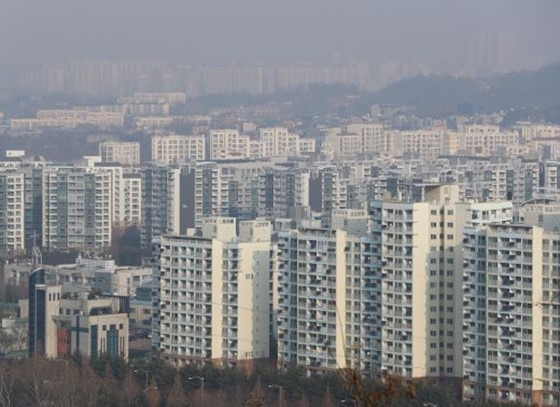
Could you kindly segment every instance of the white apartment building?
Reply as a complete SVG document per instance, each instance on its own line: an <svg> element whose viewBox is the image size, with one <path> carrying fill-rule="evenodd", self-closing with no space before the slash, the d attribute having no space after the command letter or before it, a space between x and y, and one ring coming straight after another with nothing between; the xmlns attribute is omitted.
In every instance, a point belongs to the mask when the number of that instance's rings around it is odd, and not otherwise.
<svg viewBox="0 0 560 407"><path fill-rule="evenodd" d="M308 154L312 154L316 152L316 140L312 138L300 138L299 137L297 150L299 155Z"/></svg>
<svg viewBox="0 0 560 407"><path fill-rule="evenodd" d="M123 181L123 168L122 166L109 163L95 163L91 164L88 164L86 172L97 173L101 172L110 174L111 202L111 214L113 225L124 225L124 207L125 203L124 199L123 190L124 186Z"/></svg>
<svg viewBox="0 0 560 407"><path fill-rule="evenodd" d="M10 125L13 130L30 130L49 127L74 128L84 126L89 126L105 128L120 127L124 127L124 114L119 112L98 112L86 110L69 109L63 110L42 110L38 111L36 118L11 119Z"/></svg>
<svg viewBox="0 0 560 407"><path fill-rule="evenodd" d="M298 363L308 368L329 369L349 366L358 367L368 374L386 373L413 378L433 377L460 386L463 373L463 345L461 312L463 280L461 242L464 225L512 220L512 203L458 203L458 187L451 185L423 185L422 201L414 201L408 198L370 202L368 218L361 210L332 210L331 229L298 229L279 232L280 260L280 300L279 347L284 363ZM311 306L326 311L317 315ZM321 316L316 326L312 324L316 315ZM298 318L297 324L285 325ZM359 240L347 237L358 234ZM309 303L299 300L308 296ZM341 315L328 314L337 310ZM282 298L282 292L290 295Z"/></svg>
<svg viewBox="0 0 560 407"><path fill-rule="evenodd" d="M516 224L512 225L490 225L483 227L466 229L464 237L465 256L464 293L464 398L469 399L479 398L543 406L557 406L560 402L560 368L558 364L560 357L560 344L558 340L560 321L558 314L560 291L558 281L560 238L557 232L549 232L538 226Z"/></svg>
<svg viewBox="0 0 560 407"><path fill-rule="evenodd" d="M206 141L208 152L208 159L213 160L239 158L248 158L250 155L250 137L245 135L239 134L238 130L230 129L220 129L216 130L210 130Z"/></svg>
<svg viewBox="0 0 560 407"><path fill-rule="evenodd" d="M365 152L364 147L364 139L362 135L357 133L341 132L341 129L329 129L323 143L322 150L324 153L329 155L336 159L345 159L356 158L360 156Z"/></svg>
<svg viewBox="0 0 560 407"><path fill-rule="evenodd" d="M545 124L523 123L518 123L515 127L522 139L526 142L530 142L537 139L556 139L560 138L560 125Z"/></svg>
<svg viewBox="0 0 560 407"><path fill-rule="evenodd" d="M499 126L491 125L465 125L459 127L458 135L459 143L459 150L468 154L479 155L491 155L506 151L507 148L515 145L519 145L519 133L514 131L504 131L500 130Z"/></svg>
<svg viewBox="0 0 560 407"><path fill-rule="evenodd" d="M5 255L19 254L25 250L25 177L23 172L12 170L0 170L0 254Z"/></svg>
<svg viewBox="0 0 560 407"><path fill-rule="evenodd" d="M264 143L259 140L249 140L249 158L254 159L259 159L265 157L265 147Z"/></svg>
<svg viewBox="0 0 560 407"><path fill-rule="evenodd" d="M304 228L278 231L279 262L278 361L280 367L286 367L293 364L305 367L309 371L334 370L344 368L357 368L369 374L380 371L381 362L381 262L375 261L380 254L378 247L368 234L368 217L365 211L349 211L336 211L335 229L320 229Z"/></svg>
<svg viewBox="0 0 560 407"><path fill-rule="evenodd" d="M259 140L263 143L263 157L275 157L282 156L299 155L299 142L300 138L299 135L291 133L285 128L276 127L272 128L260 128L260 136Z"/></svg>
<svg viewBox="0 0 560 407"><path fill-rule="evenodd" d="M113 141L109 142L103 142L99 144L99 154L101 157L102 162L109 163L117 163L123 165L136 165L140 164L140 144L137 142L116 142Z"/></svg>
<svg viewBox="0 0 560 407"><path fill-rule="evenodd" d="M108 171L91 172L84 168L64 167L46 167L43 172L43 218L42 241L43 246L49 249L66 249L70 248L83 249L97 249L110 246L113 221L112 173Z"/></svg>
<svg viewBox="0 0 560 407"><path fill-rule="evenodd" d="M123 204L122 207L123 211L122 216L122 222L126 225L141 225L142 215L142 178L140 174L125 174L122 179L123 185L122 200Z"/></svg>
<svg viewBox="0 0 560 407"><path fill-rule="evenodd" d="M134 122L136 128L145 130L156 129L164 129L168 128L175 122L175 118L170 116L148 116L146 117L137 117Z"/></svg>
<svg viewBox="0 0 560 407"><path fill-rule="evenodd" d="M363 150L363 152L385 154L391 150L391 141L389 134L386 130L386 126L380 123L354 123L346 126L347 133L361 135Z"/></svg>
<svg viewBox="0 0 560 407"><path fill-rule="evenodd" d="M447 153L444 149L446 145L445 141L448 136L446 128L436 127L437 128L406 131L403 131L393 135L397 140L400 138L403 150L402 151L403 154L418 157L425 160L434 160L441 155Z"/></svg>
<svg viewBox="0 0 560 407"><path fill-rule="evenodd" d="M158 257L157 265L154 269L154 301L157 305L153 315L153 347L161 351L165 359L177 366L211 362L223 365L250 365L256 360L269 358L269 316L271 305L271 225L266 221L244 221L239 223L239 234L236 233L236 221L232 218L210 218L203 221L201 229L179 236L163 235L155 246Z"/></svg>
<svg viewBox="0 0 560 407"><path fill-rule="evenodd" d="M119 103L129 103L152 104L167 104L171 105L182 104L186 103L186 94L182 92L137 92L131 97L127 97L119 99Z"/></svg>
<svg viewBox="0 0 560 407"><path fill-rule="evenodd" d="M183 163L191 161L205 160L205 138L202 136L191 136L169 135L167 136L156 136L152 137L152 161L161 164L172 164Z"/></svg>
<svg viewBox="0 0 560 407"><path fill-rule="evenodd" d="M393 150L399 145L399 141L396 141L394 133L389 131L384 124L377 123L353 123L341 128L331 128L326 130L326 134L322 148L326 153L331 154L335 159L354 158L364 154L374 154L382 156L387 155L397 155Z"/></svg>

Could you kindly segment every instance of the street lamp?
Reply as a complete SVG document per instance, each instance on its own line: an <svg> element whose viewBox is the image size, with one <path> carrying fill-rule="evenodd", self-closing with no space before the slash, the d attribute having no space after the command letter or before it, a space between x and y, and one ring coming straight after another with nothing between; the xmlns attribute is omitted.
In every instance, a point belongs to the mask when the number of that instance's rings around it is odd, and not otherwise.
<svg viewBox="0 0 560 407"><path fill-rule="evenodd" d="M201 404L203 407L204 403L204 390L205 378L200 376L192 376L187 379L189 380L199 380L201 384Z"/></svg>
<svg viewBox="0 0 560 407"><path fill-rule="evenodd" d="M278 407L282 407L283 401L283 386L275 384L269 384L268 387L270 389L277 390L278 392Z"/></svg>

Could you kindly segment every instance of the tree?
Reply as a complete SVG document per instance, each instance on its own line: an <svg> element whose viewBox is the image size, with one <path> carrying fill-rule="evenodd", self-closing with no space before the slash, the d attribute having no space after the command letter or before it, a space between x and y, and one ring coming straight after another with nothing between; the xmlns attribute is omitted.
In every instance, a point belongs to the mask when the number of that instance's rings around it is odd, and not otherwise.
<svg viewBox="0 0 560 407"><path fill-rule="evenodd" d="M0 354L9 354L26 350L28 334L28 325L25 323L17 323L17 321L11 329L8 328L0 330Z"/></svg>
<svg viewBox="0 0 560 407"><path fill-rule="evenodd" d="M263 407L265 404L265 395L261 384L260 379L257 379L255 386L251 394L250 398L247 402L247 406L256 407Z"/></svg>
<svg viewBox="0 0 560 407"><path fill-rule="evenodd" d="M2 366L0 369L0 407L12 407L12 400L14 384L14 377L6 366Z"/></svg>
<svg viewBox="0 0 560 407"><path fill-rule="evenodd" d="M181 381L181 375L177 374L174 381L173 387L167 399L167 407L182 407L187 405L187 399L185 395Z"/></svg>
<svg viewBox="0 0 560 407"><path fill-rule="evenodd" d="M148 402L148 406L151 407L159 407L159 406L161 402L161 396L160 391L155 380L156 379L152 379L150 386L145 390L146 396Z"/></svg>
<svg viewBox="0 0 560 407"><path fill-rule="evenodd" d="M323 397L322 406L325 407L335 407L335 405L331 392L330 387L331 386L327 385L324 398Z"/></svg>
<svg viewBox="0 0 560 407"><path fill-rule="evenodd" d="M360 372L356 370L347 368L342 370L342 374L345 381L345 388L350 394L351 398L359 402L364 407L378 407L390 405L398 399L411 399L415 397L416 390L411 383L404 383L400 378L387 375L383 376L381 384L376 386L372 389L364 384L364 380Z"/></svg>
<svg viewBox="0 0 560 407"><path fill-rule="evenodd" d="M132 371L129 367L125 372L124 381L124 393L125 401L126 405L131 406L137 406L142 395L142 390L135 378Z"/></svg>

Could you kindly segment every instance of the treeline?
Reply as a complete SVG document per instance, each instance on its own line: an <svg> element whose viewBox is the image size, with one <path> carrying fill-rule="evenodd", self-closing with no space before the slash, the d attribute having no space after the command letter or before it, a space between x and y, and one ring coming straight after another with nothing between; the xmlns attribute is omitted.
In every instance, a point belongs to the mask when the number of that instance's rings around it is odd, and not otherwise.
<svg viewBox="0 0 560 407"><path fill-rule="evenodd" d="M87 360L79 358L68 360L35 359L4 361L0 363L0 407L39 406L82 406L86 407L107 406L171 407L188 406L196 407L203 406L265 406L302 407L313 406L332 407L342 405L373 407L382 406L411 407L433 405L440 407L462 405L446 389L422 384L407 384L397 379L386 380L382 383L364 379L351 371L307 377L301 369L290 369L280 372L270 369L262 369L249 373L231 368L221 369L211 366L199 368L188 366L178 370L158 359L136 361L129 363L119 359L103 359ZM491 406L486 403L471 403L468 407Z"/></svg>

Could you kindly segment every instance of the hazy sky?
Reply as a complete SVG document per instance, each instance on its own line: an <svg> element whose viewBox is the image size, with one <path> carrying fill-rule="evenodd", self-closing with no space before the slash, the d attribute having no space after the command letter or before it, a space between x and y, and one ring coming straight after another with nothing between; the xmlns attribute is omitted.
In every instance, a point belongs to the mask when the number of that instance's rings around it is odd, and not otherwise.
<svg viewBox="0 0 560 407"><path fill-rule="evenodd" d="M79 57L107 58L136 57L162 59L185 63L211 63L232 60L326 60L334 51L376 63L388 60L425 62L437 70L456 69L465 63L468 39L478 30L498 30L510 33L516 44L519 59L542 57L548 61L560 59L560 0L263 0L1 0L0 5L0 66L6 68Z"/></svg>

